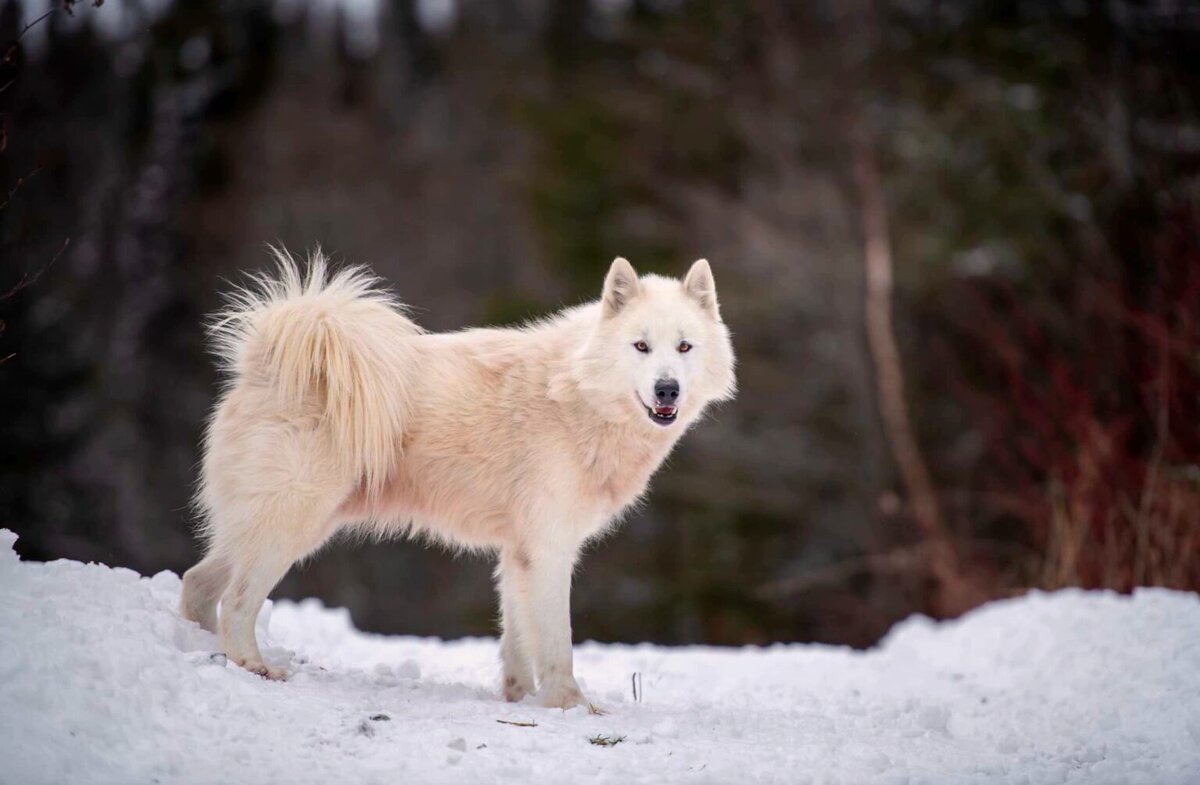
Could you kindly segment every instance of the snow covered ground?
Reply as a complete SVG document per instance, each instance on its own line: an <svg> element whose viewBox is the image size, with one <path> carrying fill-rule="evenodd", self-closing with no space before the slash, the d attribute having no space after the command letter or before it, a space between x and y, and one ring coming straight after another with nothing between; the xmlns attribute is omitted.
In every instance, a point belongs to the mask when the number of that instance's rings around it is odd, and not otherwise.
<svg viewBox="0 0 1200 785"><path fill-rule="evenodd" d="M915 618L898 625L879 648L865 654L835 647L798 645L739 650L586 644L577 647L576 669L586 690L608 713L602 716L507 704L498 697L495 640L443 641L360 634L345 613L313 602L276 604L268 620L269 661L291 664L293 675L285 684L265 681L222 662L213 637L176 615L180 579L166 571L150 578L100 565L20 562L11 550L15 535L0 531L0 783L567 783L1153 783L1200 783L1200 598L1152 589L1130 597L1070 591L994 603L950 624ZM630 677L641 673L643 700L633 701Z"/></svg>

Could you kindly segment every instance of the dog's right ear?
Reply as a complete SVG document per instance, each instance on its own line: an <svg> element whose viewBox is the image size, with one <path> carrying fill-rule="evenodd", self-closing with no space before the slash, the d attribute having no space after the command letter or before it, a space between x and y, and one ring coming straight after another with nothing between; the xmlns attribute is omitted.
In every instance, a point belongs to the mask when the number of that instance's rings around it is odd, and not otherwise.
<svg viewBox="0 0 1200 785"><path fill-rule="evenodd" d="M628 261L621 257L617 257L613 262L606 277L602 297L602 312L604 317L608 318L616 315L640 294L640 285L636 271Z"/></svg>

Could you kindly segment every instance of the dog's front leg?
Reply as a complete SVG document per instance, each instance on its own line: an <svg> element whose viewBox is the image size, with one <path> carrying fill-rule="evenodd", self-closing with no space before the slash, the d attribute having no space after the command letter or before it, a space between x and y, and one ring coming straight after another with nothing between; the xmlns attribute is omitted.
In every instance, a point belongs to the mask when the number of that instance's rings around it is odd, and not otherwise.
<svg viewBox="0 0 1200 785"><path fill-rule="evenodd" d="M516 607L526 652L532 661L539 685L538 698L544 706L564 709L588 704L573 675L572 637L570 615L570 599L571 577L579 548L543 547L524 550L515 565Z"/></svg>
<svg viewBox="0 0 1200 785"><path fill-rule="evenodd" d="M533 669L528 650L528 634L523 631L519 600L524 589L522 574L528 567L529 557L522 548L507 548L502 551L496 574L499 593L502 624L500 647L503 692L505 699L511 702L519 701L536 690Z"/></svg>

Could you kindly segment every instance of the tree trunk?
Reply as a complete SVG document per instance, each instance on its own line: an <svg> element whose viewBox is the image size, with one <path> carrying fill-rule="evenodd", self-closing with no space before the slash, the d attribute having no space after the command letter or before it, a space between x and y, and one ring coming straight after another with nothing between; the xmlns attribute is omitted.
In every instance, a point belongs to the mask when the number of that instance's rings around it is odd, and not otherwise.
<svg viewBox="0 0 1200 785"><path fill-rule="evenodd" d="M865 258L865 324L868 343L874 365L879 409L886 437L909 498L912 513L929 547L929 567L937 586L934 601L939 614L951 616L964 612L985 599L978 587L964 577L957 555L947 537L934 484L916 438L906 400L903 367L893 328L892 304L894 285L893 262L888 231L886 201L871 139L861 119L855 119L850 130L854 174L859 193Z"/></svg>

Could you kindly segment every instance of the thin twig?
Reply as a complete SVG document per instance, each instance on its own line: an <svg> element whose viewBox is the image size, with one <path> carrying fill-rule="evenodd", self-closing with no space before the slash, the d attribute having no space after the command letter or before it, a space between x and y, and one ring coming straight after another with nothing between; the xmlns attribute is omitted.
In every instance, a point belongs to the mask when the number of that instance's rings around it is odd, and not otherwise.
<svg viewBox="0 0 1200 785"><path fill-rule="evenodd" d="M8 290L0 295L0 300L9 299L22 290L36 283L41 277L59 258L68 247L71 239L67 237L58 252L44 265L40 268L31 276L28 271L22 275L21 279Z"/></svg>
<svg viewBox="0 0 1200 785"><path fill-rule="evenodd" d="M30 29L40 23L60 9L57 8L50 8L40 16L24 25L16 37L10 42L9 47L6 51L4 59L0 61L0 65L8 65L15 53L16 46Z"/></svg>
<svg viewBox="0 0 1200 785"><path fill-rule="evenodd" d="M39 165L27 174L18 178L6 195L5 200L0 205L0 210L5 209L11 201L13 197L26 183L30 179L31 179L42 171L41 165Z"/></svg>
<svg viewBox="0 0 1200 785"><path fill-rule="evenodd" d="M37 18L24 25L16 37L10 41L0 61L0 67L8 67L12 65L19 50L19 43L30 29L40 23L60 9L57 8L51 8ZM6 91L16 81L15 76L0 88L0 93Z"/></svg>
<svg viewBox="0 0 1200 785"><path fill-rule="evenodd" d="M18 49L18 45L29 30L60 10L66 10L69 16L73 16L73 7L77 0L63 0L63 5L59 8L52 7L38 17L25 24L15 38L9 44L0 60L0 67L7 67L13 64ZM16 79L12 78L0 88L0 93L4 92L14 84ZM103 4L104 0L93 0L93 7L99 7Z"/></svg>

